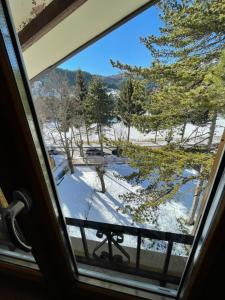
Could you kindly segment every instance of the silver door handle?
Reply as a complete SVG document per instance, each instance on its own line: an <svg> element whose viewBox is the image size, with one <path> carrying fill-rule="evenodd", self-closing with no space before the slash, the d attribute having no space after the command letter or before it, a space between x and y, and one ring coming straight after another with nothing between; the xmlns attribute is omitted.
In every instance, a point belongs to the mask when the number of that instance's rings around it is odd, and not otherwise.
<svg viewBox="0 0 225 300"><path fill-rule="evenodd" d="M16 217L19 213L25 213L29 211L31 206L31 200L28 194L24 191L23 191L18 190L13 192L13 197L14 201L6 208L0 208L0 214L1 212L3 223L5 220L5 226L7 231L8 231L10 239L11 239L15 246L27 252L30 252L32 248L28 245L21 239L22 233L21 233L17 224Z"/></svg>

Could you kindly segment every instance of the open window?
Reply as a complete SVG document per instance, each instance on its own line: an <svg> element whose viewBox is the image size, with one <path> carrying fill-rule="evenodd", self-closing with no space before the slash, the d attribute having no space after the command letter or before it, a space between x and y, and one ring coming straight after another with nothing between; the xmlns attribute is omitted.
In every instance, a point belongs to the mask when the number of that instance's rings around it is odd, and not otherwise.
<svg viewBox="0 0 225 300"><path fill-rule="evenodd" d="M32 202L28 211L22 209L15 221L16 230L13 234L7 224L9 244L0 249L1 259L40 272L48 279L50 286L61 285L65 294L70 295L74 287L93 286L140 297L155 299L180 298L188 283L189 274L195 267L213 227L218 209L222 207L224 146L223 57L221 42L210 32L210 37L203 35L190 42L188 33L179 44L179 31L171 44L165 30L167 18L178 18L183 12L178 3L172 11L170 3L153 7L154 1L104 1L98 0L56 1L10 1L8 7L3 3L1 7L1 55L3 108L0 113L5 143L1 148L0 160L2 165L0 202L3 209L7 209L15 200L16 192ZM9 241L15 233L22 243L32 246L32 254L28 249L28 255ZM169 24L173 30L184 25L179 17L177 24ZM10 20L9 8L13 16Z"/></svg>

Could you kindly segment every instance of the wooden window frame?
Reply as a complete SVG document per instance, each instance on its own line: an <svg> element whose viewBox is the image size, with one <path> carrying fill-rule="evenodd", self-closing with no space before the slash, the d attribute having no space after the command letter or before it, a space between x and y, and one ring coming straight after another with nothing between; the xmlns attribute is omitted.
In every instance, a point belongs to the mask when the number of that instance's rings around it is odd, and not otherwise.
<svg viewBox="0 0 225 300"><path fill-rule="evenodd" d="M21 97L11 65L2 35L0 37L0 47L2 50L0 55L1 83L1 109L0 113L1 117L0 123L2 128L7 128L7 130L2 130L2 139L6 142L0 148L1 176L0 174L1 188L9 203L13 202L12 195L12 191L23 188L30 193L32 200L32 207L30 213L18 220L25 237L33 247L33 254L44 276L48 279L48 283L52 290L59 290L55 293L66 295L73 280L75 275L73 271L71 259L73 255L68 236L66 233L66 226L61 212L58 208L59 215L56 215L52 200L57 199L57 193L54 188L52 175L48 163L48 157L41 139L41 134L38 128L37 118L35 121L35 128L39 137L40 145L44 157L45 167L52 185L50 186L46 183L42 168L29 127L24 108L22 104ZM22 79L25 86L26 94L32 114L35 118L29 86L23 66L15 37L7 15L7 9L3 2L3 6L9 28L10 36L18 63ZM19 273L19 268L15 266L15 271ZM64 229L64 234L59 230ZM55 203L55 205L59 207L59 203ZM34 270L29 270L33 274ZM49 189L51 189L52 197Z"/></svg>
<svg viewBox="0 0 225 300"><path fill-rule="evenodd" d="M38 80L38 76L39 76L45 72L49 71L53 69L75 55L82 51L96 42L119 27L126 23L130 20L146 10L147 9L159 2L161 0L149 0L148 2L133 12L126 16L122 19L100 33L96 36L91 39L87 42L83 44L79 47L71 52L67 55L40 73L36 75L32 78L30 78L30 81Z"/></svg>
<svg viewBox="0 0 225 300"><path fill-rule="evenodd" d="M66 225L57 200L57 192L54 186L52 175L48 163L47 154L41 136L31 97L28 81L25 73L18 46L9 18L7 8L3 1L3 6L10 31L10 34L20 69L30 108L39 140L45 163L45 168L51 183L50 188L46 182L29 127L19 91L2 36L0 34L0 48L5 50L0 52L0 85L1 95L0 128L7 128L7 132L3 129L1 138L6 142L0 148L0 162L2 171L0 175L1 187L9 202L12 201L12 191L22 187L29 191L33 200L33 207L30 213L25 218L18 220L26 238L33 247L33 253L43 275L38 271L0 261L0 268L2 273L40 282L45 278L50 289L55 291L57 296L69 297L79 295L96 299L107 295L108 299L137 299L137 297L75 281L76 277L73 267L74 261L72 250L66 230ZM193 264L194 253L201 239L204 228L204 222L209 212L218 187L223 174L225 162L224 143L220 155L214 167L214 178L210 181L211 186L205 211L198 229L195 246L189 259L188 266L183 277L179 294L177 299L195 299L193 295L198 289L203 278L203 274L213 265L213 257L219 250L225 239L223 234L225 218L225 193L221 194L219 210L215 211L214 218L215 222L208 232L205 241L204 247L201 246L201 258ZM55 203L58 208L58 215L56 215L49 188L51 190ZM192 279L188 279L191 273Z"/></svg>
<svg viewBox="0 0 225 300"><path fill-rule="evenodd" d="M75 11L88 0L53 0L47 7L43 9L43 11L29 22L18 34L21 46L24 51L48 32L65 18Z"/></svg>

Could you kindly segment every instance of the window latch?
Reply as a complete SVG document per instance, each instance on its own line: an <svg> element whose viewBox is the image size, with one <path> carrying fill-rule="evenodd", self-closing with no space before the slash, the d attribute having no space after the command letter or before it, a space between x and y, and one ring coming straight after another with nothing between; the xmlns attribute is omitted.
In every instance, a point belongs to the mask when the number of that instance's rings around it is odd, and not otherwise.
<svg viewBox="0 0 225 300"><path fill-rule="evenodd" d="M18 248L23 250L27 252L31 252L31 246L27 245L25 241L17 223L16 218L18 214L26 213L30 210L31 206L31 200L28 194L23 191L19 190L13 192L13 197L14 201L6 208L0 208L1 223L2 223L3 230L5 233L6 231L9 238L14 245Z"/></svg>

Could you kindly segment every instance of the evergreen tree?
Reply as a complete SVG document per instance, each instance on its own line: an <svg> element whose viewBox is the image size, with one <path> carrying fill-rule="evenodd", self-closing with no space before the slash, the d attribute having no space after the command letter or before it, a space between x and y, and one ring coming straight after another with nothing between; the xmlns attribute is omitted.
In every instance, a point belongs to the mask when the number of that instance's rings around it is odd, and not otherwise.
<svg viewBox="0 0 225 300"><path fill-rule="evenodd" d="M125 125L128 129L127 139L129 142L130 138L130 128L132 124L133 117L140 115L144 113L144 107L146 99L146 95L145 86L140 81L129 78L129 79L125 81L121 88L117 103L117 115L120 121L121 119Z"/></svg>
<svg viewBox="0 0 225 300"><path fill-rule="evenodd" d="M84 80L82 72L79 69L76 73L76 79L74 99L73 108L73 123L74 127L78 130L78 139L76 133L73 128L74 141L77 146L79 149L81 157L84 157L83 144L82 128L84 127L85 123L85 117L84 104L85 98L87 94L87 90L85 84L84 85Z"/></svg>
<svg viewBox="0 0 225 300"><path fill-rule="evenodd" d="M87 142L89 145L89 135L88 131L89 127L88 122L85 111L85 105L84 105L86 97L87 97L87 87L83 73L81 70L78 70L76 74L76 78L75 93L82 110L82 115L84 122L85 131L86 131Z"/></svg>
<svg viewBox="0 0 225 300"><path fill-rule="evenodd" d="M181 187L189 182L196 180L203 182L207 180L212 164L213 154L199 151L192 152L184 149L178 149L176 144L170 144L160 148L152 148L152 147L136 145L128 142L118 142L114 144L121 148L123 155L128 156L130 164L134 171L127 176L121 177L124 179L132 183L140 186L143 184L146 188L141 188L136 192L129 192L121 196L124 203L124 207L123 212L129 213L136 222L151 221L151 210L156 208L161 204L172 199L177 193ZM189 175L184 172L185 168L190 169L196 169L200 164L202 168L201 172L197 172Z"/></svg>
<svg viewBox="0 0 225 300"><path fill-rule="evenodd" d="M225 29L224 25L225 21L225 4L224 0L180 0L162 0L158 3L161 10L161 18L164 24L160 29L161 35L151 35L146 38L141 38L141 40L151 52L154 57L164 61L169 58L182 60L187 57L200 57L205 59L209 62L219 57L225 41Z"/></svg>
<svg viewBox="0 0 225 300"><path fill-rule="evenodd" d="M103 127L110 125L113 119L114 115L114 101L110 94L108 96L107 89L103 83L100 79L95 77L90 83L88 89L88 94L85 103L85 108L87 116L88 122L91 124L96 124L97 128L97 132L99 139L99 143L101 147L101 151L103 152Z"/></svg>
<svg viewBox="0 0 225 300"><path fill-rule="evenodd" d="M155 109L161 111L161 107L165 107L164 112L161 116L165 127L176 120L177 124L182 123L192 122L197 125L205 125L208 121L212 124L209 134L209 144L211 144L215 128L214 127L218 112L225 108L220 105L222 104L215 101L219 96L215 88L208 80L208 75L214 67L219 58L224 45L225 37L224 21L225 9L224 0L216 1L204 1L198 0L190 1L184 0L182 1L173 0L169 1L160 1L161 15L163 25L159 36L152 35L146 38L141 39L142 43L148 48L154 60L151 68L131 67L118 62L113 64L118 67L134 74L140 75L156 85L155 100L153 100ZM154 120L154 118L150 118L149 123L150 128ZM164 105L170 101L169 107Z"/></svg>
<svg viewBox="0 0 225 300"><path fill-rule="evenodd" d="M219 73L217 66L221 53L224 48L225 36L225 0L210 1L195 0L191 1L185 0L171 0L169 1L160 1L161 18L163 23L160 29L160 35L152 35L140 40L148 48L153 58L153 63L149 68L145 68L123 64L119 62L112 62L113 66L136 76L140 76L148 82L154 82L155 87L151 93L147 113L142 116L137 116L135 120L141 132L150 132L157 126L161 129L167 130L171 137L174 130L181 128L181 139L175 143L170 139L170 145L163 147L159 150L153 150L146 147L140 147L123 145L123 150L131 159L131 164L138 169L128 179L138 181L152 173L157 174L150 182L147 188L143 190L138 200L131 195L125 200L130 210L134 209L136 218L142 216L146 209L173 197L180 187L188 181L194 179L198 180L193 206L195 207L209 174L214 149L212 144L216 126L216 121L218 114L224 114L225 108L224 87L214 75ZM191 147L186 145L193 137L184 138L184 133L187 122L200 126L210 124L208 135L203 134L198 137L198 141ZM196 176L183 179L183 170L189 166L197 171ZM133 208L130 203L136 203Z"/></svg>
<svg viewBox="0 0 225 300"><path fill-rule="evenodd" d="M79 69L76 73L76 78L75 91L76 95L82 103L83 102L84 102L86 98L87 94L87 88L84 78L83 72L80 70Z"/></svg>

